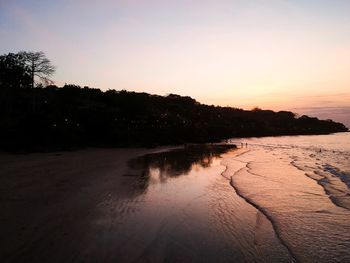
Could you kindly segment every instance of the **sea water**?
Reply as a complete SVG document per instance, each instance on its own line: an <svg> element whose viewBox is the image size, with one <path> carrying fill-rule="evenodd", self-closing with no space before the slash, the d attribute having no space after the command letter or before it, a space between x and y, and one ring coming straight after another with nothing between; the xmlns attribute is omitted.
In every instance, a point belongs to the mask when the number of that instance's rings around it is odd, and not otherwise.
<svg viewBox="0 0 350 263"><path fill-rule="evenodd" d="M328 262L350 262L349 162L350 152L350 133L315 136L297 136L231 139L240 148L234 149L211 146L188 146L174 150L149 154L135 158L129 162L130 170L125 175L125 187L133 190L124 198L111 196L99 205L95 223L103 228L106 255L112 260L123 262Z"/></svg>
<svg viewBox="0 0 350 263"><path fill-rule="evenodd" d="M241 146L245 153L235 157L226 158L225 162L228 167L235 167L244 164L240 169L234 169L230 175L232 185L240 196L261 211L272 223L277 235L286 246L297 261L306 262L350 262L350 133L336 133L338 134L311 136L291 136L237 139L232 139L231 142Z"/></svg>

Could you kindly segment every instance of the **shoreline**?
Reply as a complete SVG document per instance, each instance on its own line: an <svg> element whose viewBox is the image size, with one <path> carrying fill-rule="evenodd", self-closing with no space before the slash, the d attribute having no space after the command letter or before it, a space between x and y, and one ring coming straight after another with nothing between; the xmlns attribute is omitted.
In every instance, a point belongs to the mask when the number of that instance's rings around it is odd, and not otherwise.
<svg viewBox="0 0 350 263"><path fill-rule="evenodd" d="M234 192L227 179L221 175L226 167L220 163L226 154L219 158L214 153L212 164L205 156L187 172L176 173L166 178L150 171L148 182L143 182L144 178L127 166L130 160L147 155L146 161L152 156L159 156L159 160L173 158L172 149L167 148L149 149L94 149L57 154L10 155L0 160L3 168L0 172L2 198L0 202L3 212L0 217L4 227L0 229L0 233L4 238L1 242L0 260L5 261L30 261L52 262L73 261L118 259L123 262L129 262L141 256L157 262L162 262L169 257L175 259L191 258L195 261L205 258L232 260L239 262L261 258L286 261L289 256L278 240L268 219ZM165 173L172 173L168 169L169 165L165 163ZM176 168L179 159L175 158L174 163ZM236 149L229 154L237 154ZM190 155L182 158L195 158Z"/></svg>
<svg viewBox="0 0 350 263"><path fill-rule="evenodd" d="M238 196L244 200L246 202L262 213L270 222L274 231L274 233L282 245L286 248L290 255L292 260L292 262L300 262L300 261L288 245L282 238L279 233L280 230L279 230L278 226L274 220L268 213L267 211L258 205L252 200L248 197L241 193L238 187L235 185L234 180L234 176L244 169L249 169L248 164L249 166L249 162L247 162L245 166L235 171L234 172L229 178L224 175L223 174L229 169L229 165L222 164L226 167L226 170L221 174L227 179L228 179L230 184ZM232 158L230 159L236 158L240 156L242 156L250 151L250 149L236 155Z"/></svg>
<svg viewBox="0 0 350 263"><path fill-rule="evenodd" d="M2 154L0 160L0 191L2 195L0 202L3 209L0 219L3 223L0 233L5 238L0 241L0 259L4 261L31 261L51 262L97 260L118 260L131 263L134 259L143 259L155 262L162 262L168 259L180 260L187 258L197 261L204 259L241 262L259 260L272 262L304 262L310 255L322 263L335 257L346 261L350 255L339 242L350 242L346 223L350 215L348 211L335 205L318 182L307 176L308 169L322 169L331 151L325 151L316 155L311 147L308 151L302 143L295 147L277 147L290 137L263 147L250 143L248 148L232 148L227 144L189 145L148 149L137 148L93 149L55 153L35 153L24 155ZM345 183L334 178L337 188ZM327 254L319 248L327 248ZM302 141L306 138L294 138ZM347 154L343 159L350 158Z"/></svg>
<svg viewBox="0 0 350 263"><path fill-rule="evenodd" d="M263 147L252 144L251 149L236 160L232 158L227 162L227 166L235 166L239 162L244 162L245 166L231 173L231 184L239 196L264 214L271 222L277 236L297 262L306 261L311 256L320 262L329 262L335 258L345 261L350 257L345 245L350 243L349 226L345 224L350 218L349 210L337 204L325 189L328 187L342 198L345 205L348 200L347 194L349 190L341 179L330 174L325 169L323 176L333 181L329 182L324 180L323 185L307 174L313 172L317 175L319 170L329 166L323 164L328 162L329 151L324 151L322 156L313 154L313 150L301 147L279 147L279 145ZM299 165L294 165L297 160Z"/></svg>
<svg viewBox="0 0 350 263"><path fill-rule="evenodd" d="M212 144L216 145L223 144L228 141L228 144L233 144L229 142L232 141L235 146L236 144L235 140L250 139L275 138L287 137L310 136L319 136L326 135L343 134L350 133L350 128L348 131L344 131L325 133L315 133L311 134L305 133L279 134L275 135L271 134L261 135L254 136L254 135L241 136L219 139L215 141L199 142L191 142L193 141L179 143L151 144L150 145L144 144L116 145L108 146L104 145L88 146L87 145L83 146L74 145L68 146L69 145L61 146L53 146L37 148L22 148L10 149L0 148L0 156L6 154L21 155L25 155L37 153L63 153L96 149L106 149L104 150L113 149L145 149L149 150L163 148L175 148L182 147L186 145L208 145ZM259 145L262 146L267 146L265 145Z"/></svg>

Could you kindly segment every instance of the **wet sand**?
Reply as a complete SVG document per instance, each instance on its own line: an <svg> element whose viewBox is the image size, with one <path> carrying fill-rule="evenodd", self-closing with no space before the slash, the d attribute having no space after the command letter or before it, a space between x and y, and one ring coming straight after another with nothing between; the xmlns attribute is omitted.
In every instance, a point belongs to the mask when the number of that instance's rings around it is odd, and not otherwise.
<svg viewBox="0 0 350 263"><path fill-rule="evenodd" d="M285 245L296 260L300 262L350 262L350 215L349 204L350 192L347 183L349 164L348 160L349 151L337 152L331 148L319 152L320 148L313 145L306 147L304 142L308 142L310 138L305 136L298 138L267 138L255 139L250 145L248 151L243 154L226 160L226 165L232 169L231 175L231 184L246 201L254 206L265 215L272 223L276 233L281 241ZM330 140L329 145L333 145L332 137L322 136L323 147ZM270 143L275 140L275 144Z"/></svg>
<svg viewBox="0 0 350 263"><path fill-rule="evenodd" d="M108 200L112 194L121 199L131 198L136 194L135 190L129 182L130 178L123 176L127 170L127 160L150 151L143 149L93 149L73 152L51 153L42 153L22 155L1 154L0 159L0 203L1 209L0 220L1 224L0 231L0 261L35 262L57 262L98 260L106 257L105 250L97 251L105 238L103 230L93 223L98 215L98 207L104 200Z"/></svg>
<svg viewBox="0 0 350 263"><path fill-rule="evenodd" d="M224 152L209 150L177 150L163 153L163 149L150 150L140 149L93 149L74 152L21 155L12 155L2 154L0 160L1 223L0 234L3 237L0 242L0 262L165 262L290 262L294 259L276 234L271 223L265 215L238 195L230 184L230 176L235 168L226 167L223 160L244 153L239 151Z"/></svg>

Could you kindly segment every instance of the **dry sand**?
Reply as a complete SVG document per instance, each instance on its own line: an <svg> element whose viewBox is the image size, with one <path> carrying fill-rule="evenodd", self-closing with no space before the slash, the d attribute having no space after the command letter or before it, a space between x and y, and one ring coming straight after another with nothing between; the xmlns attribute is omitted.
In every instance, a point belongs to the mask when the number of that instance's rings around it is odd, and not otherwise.
<svg viewBox="0 0 350 263"><path fill-rule="evenodd" d="M103 239L103 233L99 233L99 227L89 224L96 215L99 204L109 198L112 193L119 198L126 198L135 193L132 182L134 178L123 175L127 173L127 162L130 158L154 151L149 149L92 149L72 152L50 153L39 153L23 155L0 154L0 205L1 209L0 220L0 262L8 261L45 262L67 262L73 260L94 261L98 258L84 258L84 253L87 255L99 246L98 241ZM101 257L109 256L99 253ZM98 235L100 239L95 239Z"/></svg>

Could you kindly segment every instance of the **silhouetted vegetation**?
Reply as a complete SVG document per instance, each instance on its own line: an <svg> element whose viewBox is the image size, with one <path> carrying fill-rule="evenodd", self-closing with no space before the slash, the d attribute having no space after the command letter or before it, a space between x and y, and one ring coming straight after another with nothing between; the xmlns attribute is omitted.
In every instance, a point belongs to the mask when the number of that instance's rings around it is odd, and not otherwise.
<svg viewBox="0 0 350 263"><path fill-rule="evenodd" d="M51 64L50 60L47 58L43 52L26 52L22 51L16 55L21 56L22 61L24 62L24 66L29 73L31 80L31 87L33 88L35 85L35 77L40 81L39 84L41 83L48 84L53 84L53 83L49 78L55 71L55 67Z"/></svg>
<svg viewBox="0 0 350 263"><path fill-rule="evenodd" d="M189 97L185 97L173 94L162 96L134 92L110 90L104 92L98 89L73 85L66 85L60 88L53 85L44 87L39 86L32 88L32 73L17 53L0 56L0 125L1 137L0 148L9 150L20 149L32 149L39 150L51 148L61 148L87 146L150 146L164 144L176 144L188 142L215 142L225 139L235 137L278 135L315 134L324 134L348 130L343 124L334 122L330 120L321 120L305 116L297 117L291 112L283 111L279 112L257 109L250 111L235 108L204 105Z"/></svg>

